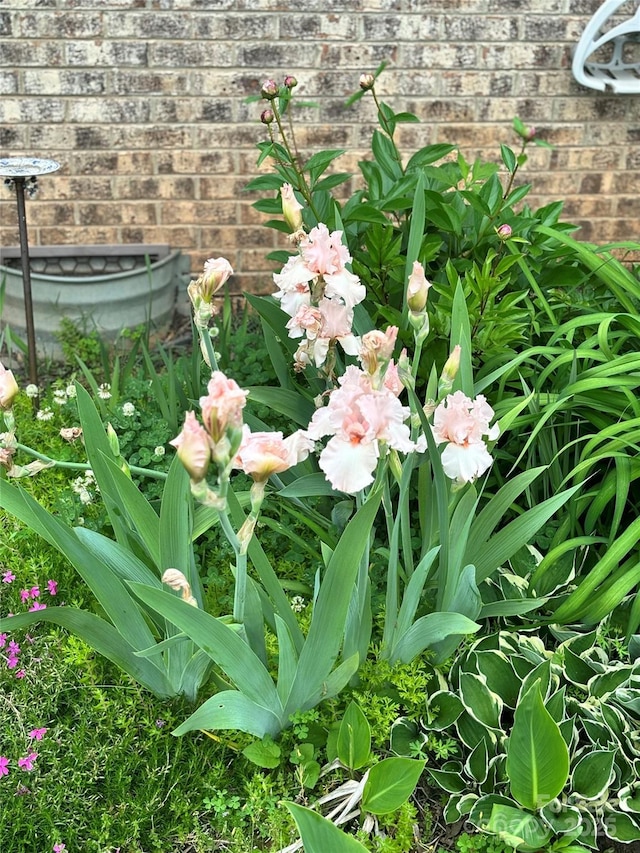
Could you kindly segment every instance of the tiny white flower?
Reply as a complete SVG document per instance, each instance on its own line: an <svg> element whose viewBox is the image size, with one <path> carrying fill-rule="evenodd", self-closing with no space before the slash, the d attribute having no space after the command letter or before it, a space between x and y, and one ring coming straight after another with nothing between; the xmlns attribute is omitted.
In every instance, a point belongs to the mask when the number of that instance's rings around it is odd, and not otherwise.
<svg viewBox="0 0 640 853"><path fill-rule="evenodd" d="M76 390L75 385L71 384L70 386L69 384L65 390L68 398L75 398L76 396Z"/></svg>
<svg viewBox="0 0 640 853"><path fill-rule="evenodd" d="M81 488L78 492L81 503L84 505L90 504L92 502L92 498L90 492L85 488Z"/></svg>
<svg viewBox="0 0 640 853"><path fill-rule="evenodd" d="M33 399L39 396L39 389L37 385L33 384L28 384L25 389L25 392L28 397Z"/></svg>
<svg viewBox="0 0 640 853"><path fill-rule="evenodd" d="M53 411L49 407L45 407L37 411L36 418L42 421L47 421L51 419L54 415Z"/></svg>
<svg viewBox="0 0 640 853"><path fill-rule="evenodd" d="M296 595L291 600L291 607L294 612L301 612L305 607L305 601L302 596Z"/></svg>
<svg viewBox="0 0 640 853"><path fill-rule="evenodd" d="M67 396L65 391L61 389L55 389L53 397L52 402L57 405L66 405L67 401Z"/></svg>
<svg viewBox="0 0 640 853"><path fill-rule="evenodd" d="M135 413L135 406L130 402L125 402L122 407L122 412L124 416L129 417L133 416Z"/></svg>
<svg viewBox="0 0 640 853"><path fill-rule="evenodd" d="M102 383L99 387L98 392L98 396L102 399L107 400L111 398L111 387L109 383Z"/></svg>
<svg viewBox="0 0 640 853"><path fill-rule="evenodd" d="M161 457L165 455L165 447L161 445L155 447L154 451L154 455Z"/></svg>

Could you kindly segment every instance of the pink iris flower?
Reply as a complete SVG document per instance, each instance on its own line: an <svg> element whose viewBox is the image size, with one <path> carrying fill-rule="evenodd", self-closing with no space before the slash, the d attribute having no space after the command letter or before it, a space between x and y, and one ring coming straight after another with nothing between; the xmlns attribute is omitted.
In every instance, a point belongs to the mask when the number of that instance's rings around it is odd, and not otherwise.
<svg viewBox="0 0 640 853"><path fill-rule="evenodd" d="M342 242L342 231L329 232L325 224L319 223L300 244L302 256L307 267L317 275L330 275L342 271L344 267L351 259L347 248Z"/></svg>
<svg viewBox="0 0 640 853"><path fill-rule="evenodd" d="M495 413L482 394L472 400L461 391L457 391L444 399L436 409L434 415L433 433L438 444L448 442L442 454L442 463L446 476L459 483L471 482L488 470L493 461L484 439L491 441L497 439L499 432L499 425L490 428L489 424Z"/></svg>
<svg viewBox="0 0 640 853"><path fill-rule="evenodd" d="M415 445L411 439L409 427L404 423L410 412L388 388L372 389L370 377L354 366L349 366L340 380L341 386L330 394L328 405L316 411L311 420L307 433L311 439L319 439L327 435L331 437L319 457L319 464L334 489L348 493L356 493L373 482L378 459L392 448L406 453L415 450Z"/></svg>
<svg viewBox="0 0 640 853"><path fill-rule="evenodd" d="M245 405L248 392L241 389L233 379L229 379L221 371L215 371L212 375L207 387L209 393L200 399L203 424L215 444L220 440L228 428L239 428L242 424L242 410Z"/></svg>
<svg viewBox="0 0 640 853"><path fill-rule="evenodd" d="M235 465L258 482L264 482L273 474L280 473L297 464L305 459L314 446L314 442L299 430L286 438L279 432L252 432L246 424L243 428L243 437L235 459Z"/></svg>

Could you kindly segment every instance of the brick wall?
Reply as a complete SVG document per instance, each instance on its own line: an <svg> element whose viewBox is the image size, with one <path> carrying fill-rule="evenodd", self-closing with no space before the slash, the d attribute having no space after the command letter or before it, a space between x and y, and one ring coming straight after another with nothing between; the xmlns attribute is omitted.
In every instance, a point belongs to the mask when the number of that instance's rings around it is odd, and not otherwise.
<svg viewBox="0 0 640 853"><path fill-rule="evenodd" d="M534 149L524 176L534 184L534 203L564 198L567 218L582 224L581 236L598 242L639 238L640 97L603 94L581 88L570 75L571 49L601 0L303 0L22 0L0 0L0 156L36 155L60 160L61 171L41 180L38 196L26 206L32 244L165 242L192 254L194 270L209 256L225 255L237 270L236 287L262 292L271 288L265 254L285 239L264 227L241 188L256 171L256 142L264 138L259 103L245 103L265 78L295 74L300 84L297 91L319 103L319 110L303 110L297 139L304 153L326 147L347 147L340 169L352 169L367 146L375 119L372 100L366 98L344 111L344 99L357 89L360 72L372 70L385 58L390 64L380 79L379 93L394 109L415 111L423 123L401 127L401 141L406 150L431 142L457 142L468 159L478 155L496 160L500 142L516 144L510 129L513 115L537 127L539 135L555 145L554 150ZM18 243L13 197L0 186L0 240L5 246Z"/></svg>

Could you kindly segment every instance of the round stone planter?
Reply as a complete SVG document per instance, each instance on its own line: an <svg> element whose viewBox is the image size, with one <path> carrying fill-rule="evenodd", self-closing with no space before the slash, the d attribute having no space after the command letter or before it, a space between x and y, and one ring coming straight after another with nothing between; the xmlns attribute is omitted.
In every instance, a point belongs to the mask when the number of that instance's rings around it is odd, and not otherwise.
<svg viewBox="0 0 640 853"><path fill-rule="evenodd" d="M104 339L113 340L125 329L133 329L142 324L149 324L152 330L161 330L170 324L175 309L177 290L188 273L189 259L165 245L128 244L119 246L96 245L80 246L43 246L30 248L32 297L37 349L40 357L59 358L62 353L56 335L62 318L70 318L84 331L97 330ZM0 286L4 285L4 302L0 321L21 337L25 337L26 325L20 254L20 249L0 247Z"/></svg>

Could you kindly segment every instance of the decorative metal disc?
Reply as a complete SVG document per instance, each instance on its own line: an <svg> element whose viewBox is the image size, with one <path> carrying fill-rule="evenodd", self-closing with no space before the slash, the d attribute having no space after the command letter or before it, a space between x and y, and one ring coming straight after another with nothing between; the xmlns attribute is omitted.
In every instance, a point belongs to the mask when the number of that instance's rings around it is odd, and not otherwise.
<svg viewBox="0 0 640 853"><path fill-rule="evenodd" d="M9 178L24 177L33 177L54 172L60 169L60 163L54 160L28 157L14 157L12 158L0 158L0 176Z"/></svg>

